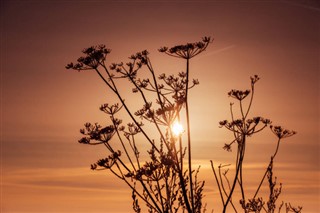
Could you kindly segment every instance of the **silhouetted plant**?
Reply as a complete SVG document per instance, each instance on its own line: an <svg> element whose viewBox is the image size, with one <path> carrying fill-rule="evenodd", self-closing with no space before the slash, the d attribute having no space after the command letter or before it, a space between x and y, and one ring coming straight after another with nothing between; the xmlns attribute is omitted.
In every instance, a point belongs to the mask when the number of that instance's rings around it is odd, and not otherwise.
<svg viewBox="0 0 320 213"><path fill-rule="evenodd" d="M206 205L202 205L204 181L198 180L199 167L196 171L192 167L190 118L189 109L188 91L200 82L196 79L190 80L190 71L189 64L191 59L206 50L212 39L204 36L203 41L170 47L161 47L159 51L173 57L185 60L186 70L176 76L163 73L157 77L150 60L149 53L145 50L129 57L129 63L113 63L107 66L106 59L111 50L102 45L89 47L82 51L84 56L79 58L76 63L67 64L66 68L80 71L87 70L94 70L113 93L117 96L119 103L101 105L100 110L108 115L111 123L105 127L95 123L86 123L80 131L83 136L78 143L90 145L104 145L109 152L109 156L99 160L91 165L91 170L109 170L117 177L126 183L132 190L132 204L134 212L143 212L139 202L144 202L149 212L157 212L166 213L179 212L198 213L206 211ZM234 118L232 105L230 105L232 121L225 120L220 122L220 126L226 128L234 134L234 140L230 143L224 145L224 150L231 151L233 143L237 145L236 171L234 179L230 182L227 176L228 169L223 172L221 170L230 165L219 165L217 174L211 161L212 168L220 194L224 213L230 204L236 213L237 209L232 200L236 184L240 186L241 195L240 204L244 212L259 212L263 210L267 212L274 212L276 208L276 202L281 192L281 186L276 188L276 180L273 176L273 162L278 150L281 139L295 134L295 132L286 130L279 126L271 126L271 120L260 117L247 118L252 104L255 84L259 79L258 75L251 78L251 90L231 90L229 96L236 99L239 103L241 115L239 119ZM277 148L270 162L253 198L247 200L245 189L243 185L243 161L248 137L261 131L269 126L278 139ZM143 106L134 113L120 92L120 79L127 79L132 85L132 92L138 94L142 100ZM267 176L270 192L267 203L260 197L256 198L262 184ZM178 125L183 116L186 121L186 146L183 145L182 128ZM125 125L119 117L119 111L124 111L130 116L130 121ZM144 140L149 144L147 161L141 157ZM148 121L154 126L155 132L148 133L142 121ZM149 78L139 78L139 73L142 68L147 70L150 76ZM295 208L286 203L286 211L301 212L301 207ZM243 102L250 94L251 96L248 108L244 109ZM177 124L178 132L174 129ZM283 206L283 202L279 209Z"/></svg>
<svg viewBox="0 0 320 213"><path fill-rule="evenodd" d="M228 170L223 173L224 180L221 175L221 168L230 165L220 166L218 167L219 171L219 176L217 175L212 160L211 164L214 175L219 191L223 208L223 212L226 212L229 203L235 212L239 212L233 202L235 186L238 185L240 189L241 198L240 199L240 205L244 212L259 212L264 211L270 213L276 211L276 202L280 194L281 194L282 184L278 187L276 187L276 178L273 178L273 163L279 149L280 141L285 138L292 136L297 133L295 131L287 130L280 126L273 126L271 120L259 116L248 118L252 106L255 89L255 84L261 79L256 75L251 78L251 90L232 90L227 94L239 103L239 118L236 118L233 107L233 103L230 104L231 121L225 120L219 122L220 127L224 127L233 133L234 138L230 143L226 143L223 148L227 151L232 152L232 145L236 146L236 162L235 175L230 184L227 174ZM243 177L244 173L243 168L243 163L245 155L245 151L248 144L247 138L264 130L268 125L271 130L276 136L278 139L276 145L276 149L264 174L260 182L254 195L248 199L247 193L243 184ZM269 191L269 196L267 202L261 197L257 197L261 187L266 178L267 176ZM244 101L248 96L250 99L247 108L244 107ZM296 208L289 208L301 211L302 207ZM282 205L280 205L278 211L280 212ZM228 187L224 186L226 181Z"/></svg>

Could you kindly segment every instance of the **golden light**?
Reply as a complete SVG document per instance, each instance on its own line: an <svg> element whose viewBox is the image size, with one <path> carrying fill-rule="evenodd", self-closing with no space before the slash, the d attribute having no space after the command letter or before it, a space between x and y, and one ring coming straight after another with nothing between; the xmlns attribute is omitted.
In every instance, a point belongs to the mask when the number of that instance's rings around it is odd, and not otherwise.
<svg viewBox="0 0 320 213"><path fill-rule="evenodd" d="M174 135L174 136L178 136L182 134L184 132L184 128L183 127L179 122L175 121L172 125L171 128Z"/></svg>

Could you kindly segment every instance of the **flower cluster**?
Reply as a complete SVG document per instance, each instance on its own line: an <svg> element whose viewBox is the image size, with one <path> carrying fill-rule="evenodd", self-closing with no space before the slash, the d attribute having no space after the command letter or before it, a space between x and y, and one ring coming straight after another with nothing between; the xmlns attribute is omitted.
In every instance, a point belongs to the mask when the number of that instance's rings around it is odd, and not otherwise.
<svg viewBox="0 0 320 213"><path fill-rule="evenodd" d="M234 90L231 90L228 94L229 96L238 100L241 101L245 98L250 94L250 90L244 90L246 91L238 90L232 89Z"/></svg>
<svg viewBox="0 0 320 213"><path fill-rule="evenodd" d="M119 106L118 102L117 104L110 105L108 104L102 104L99 109L109 115L114 115L121 110L122 106Z"/></svg>
<svg viewBox="0 0 320 213"><path fill-rule="evenodd" d="M123 132L125 137L129 140L131 139L129 138L141 132L141 126L143 126L143 123L139 123L137 126L135 123L128 123L127 125L127 129L126 131L124 126L123 126L119 128L120 129L118 130Z"/></svg>
<svg viewBox="0 0 320 213"><path fill-rule="evenodd" d="M260 77L257 75L252 76L250 77L251 81L251 84L254 85L259 79L260 81Z"/></svg>
<svg viewBox="0 0 320 213"><path fill-rule="evenodd" d="M172 155L163 152L162 148L159 153L159 157L156 156L156 153L154 148L152 148L152 149L148 151L151 161L147 162L141 167L137 170L135 171L129 172L124 176L128 177L133 178L137 180L158 181L164 178L169 176L170 170L170 169L174 167L175 163L176 162L172 159Z"/></svg>
<svg viewBox="0 0 320 213"><path fill-rule="evenodd" d="M142 177L145 176L148 180L155 181L162 179L164 176L164 175L161 171L162 166L160 163L148 162L147 162L136 172L135 177L135 178L139 180L144 178Z"/></svg>
<svg viewBox="0 0 320 213"><path fill-rule="evenodd" d="M119 63L113 63L109 66L110 70L112 70L119 74L120 74L120 76L116 78L127 78L132 81L132 80L136 79L138 71L142 66L148 63L148 51L144 50L144 51L136 53L135 55L132 55L128 58L132 60L131 61L126 63L127 64Z"/></svg>
<svg viewBox="0 0 320 213"><path fill-rule="evenodd" d="M139 52L134 55L132 55L128 58L133 60L137 60L142 64L147 64L148 60L147 59L148 54L149 56L149 52L146 50L142 50L144 51Z"/></svg>
<svg viewBox="0 0 320 213"><path fill-rule="evenodd" d="M280 139L285 138L292 136L296 134L296 131L285 129L283 127L279 126L275 126L271 125L270 128L273 133Z"/></svg>
<svg viewBox="0 0 320 213"><path fill-rule="evenodd" d="M156 114L159 116L164 116L170 118L176 117L173 115L175 115L175 111L177 108L174 104L170 103L166 104L163 104L165 105L161 108L159 108L156 110Z"/></svg>
<svg viewBox="0 0 320 213"><path fill-rule="evenodd" d="M271 123L270 119L267 119L259 116L257 117L253 117L252 119L248 119L244 122L242 119L238 119L230 121L224 120L219 122L220 128L224 127L231 131L239 133L247 134L245 135L249 136L259 131L260 131L268 125L272 124ZM260 124L262 124L262 127L258 128L256 127Z"/></svg>
<svg viewBox="0 0 320 213"><path fill-rule="evenodd" d="M96 163L92 164L91 163L91 168L92 170L96 170L98 167L102 167L106 169L109 169L114 165L121 155L121 151L118 150L117 152L114 152L106 158L98 160Z"/></svg>
<svg viewBox="0 0 320 213"><path fill-rule="evenodd" d="M69 63L66 67L66 69L72 69L80 71L81 70L88 70L95 69L105 61L106 57L111 51L110 49L106 48L106 46L104 45L100 45L96 46L92 46L83 50L82 53L86 54L85 55L85 56L78 58L77 63Z"/></svg>
<svg viewBox="0 0 320 213"><path fill-rule="evenodd" d="M150 107L152 107L152 103L150 102L145 104L144 104L142 108L138 110L134 113L136 116L140 116L140 118L151 119L154 115L154 110Z"/></svg>
<svg viewBox="0 0 320 213"><path fill-rule="evenodd" d="M159 76L159 79L163 81L166 86L166 88L162 83L159 87L159 88L164 90L167 92L164 94L172 94L172 98L174 99L176 103L181 104L185 103L185 95L187 84L187 74L184 72L180 72L179 71L178 76L172 75L166 76L164 73ZM188 90L199 84L199 82L197 79L193 79L192 84L188 86Z"/></svg>
<svg viewBox="0 0 320 213"><path fill-rule="evenodd" d="M81 135L82 134L86 136L82 138L78 141L80 143L94 145L105 143L109 142L115 133L115 128L113 125L107 126L103 128L99 124L95 123L96 124L87 123L83 126L85 126L85 128L80 130ZM94 142L90 141L93 140Z"/></svg>
<svg viewBox="0 0 320 213"><path fill-rule="evenodd" d="M202 38L202 41L193 43L188 43L184 45L178 45L171 48L165 47L160 48L159 51L166 54L171 56L185 59L189 59L199 54L205 50L211 41L211 38L209 37L206 37Z"/></svg>

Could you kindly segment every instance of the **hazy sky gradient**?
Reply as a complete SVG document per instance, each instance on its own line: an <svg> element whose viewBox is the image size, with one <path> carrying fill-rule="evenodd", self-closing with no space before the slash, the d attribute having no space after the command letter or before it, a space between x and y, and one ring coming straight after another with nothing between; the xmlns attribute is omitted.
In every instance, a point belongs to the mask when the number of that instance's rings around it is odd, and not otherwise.
<svg viewBox="0 0 320 213"><path fill-rule="evenodd" d="M103 103L116 102L96 74L92 72L67 71L63 66L79 57L83 48L98 44L106 44L112 51L108 62L126 62L129 55L147 48L157 73L176 73L184 69L183 61L168 57L157 52L158 48L165 45L169 46L197 41L203 36L212 36L214 41L205 52L191 61L191 76L200 80L200 85L190 92L194 165L203 164L201 175L207 179L206 189L208 209L216 208L219 202L213 176L208 167L210 158L219 163L231 163L235 153L226 153L221 147L232 137L226 130L217 128L219 120L230 119L227 92L231 89L245 89L249 87L249 77L257 73L262 79L258 82L252 116L259 115L269 118L278 124L297 131L297 135L282 142L275 167L279 180L284 183L282 199L304 207L305 213L315 213L320 211L319 184L320 167L319 150L319 81L320 7L317 1L219 1L26 1L1 1L1 199L1 213L26 212L57 212L131 212L131 194L122 183L109 174L89 171L89 165L107 154L102 147L91 147L78 144L77 140L81 137L79 130L85 122L107 122L98 108ZM249 188L256 185L257 180L274 150L276 139L267 131L252 140L245 163L250 169L250 175L247 179ZM126 101L130 102L131 93L126 93ZM131 87L122 88L131 92Z"/></svg>

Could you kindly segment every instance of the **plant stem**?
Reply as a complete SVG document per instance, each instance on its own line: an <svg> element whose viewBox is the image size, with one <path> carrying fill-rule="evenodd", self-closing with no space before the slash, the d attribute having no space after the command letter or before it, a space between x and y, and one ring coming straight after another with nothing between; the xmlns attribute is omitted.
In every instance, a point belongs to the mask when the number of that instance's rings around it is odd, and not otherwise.
<svg viewBox="0 0 320 213"><path fill-rule="evenodd" d="M233 182L232 187L230 191L230 193L227 199L223 208L223 213L225 213L229 202L232 197L232 195L234 191L237 181L240 169L241 168L244 156L242 155L244 154L242 150L243 149L243 145L245 142L245 137L243 136L240 147L240 152L239 161L237 165L235 177Z"/></svg>
<svg viewBox="0 0 320 213"><path fill-rule="evenodd" d="M221 188L219 182L219 180L217 176L214 168L213 162L214 161L210 160L212 169L213 172L218 186L219 192L223 206L224 206L224 200Z"/></svg>
<svg viewBox="0 0 320 213"><path fill-rule="evenodd" d="M263 178L262 178L258 187L253 198L254 200L257 195L266 176L268 172L268 169L273 162L274 159L278 152L279 147L280 143L280 139L278 139L277 144L277 146L275 152L271 158L271 160L267 168L265 173L264 174Z"/></svg>
<svg viewBox="0 0 320 213"><path fill-rule="evenodd" d="M189 76L189 58L187 58L186 71L186 92L185 96L186 110L187 128L188 147L188 164L189 168L190 192L190 197L192 208L192 212L194 212L194 206L193 187L192 174L191 149L191 145L190 122L189 113L188 98L188 94Z"/></svg>
<svg viewBox="0 0 320 213"><path fill-rule="evenodd" d="M114 88L112 87L102 75L99 71L98 69L95 69L98 74L102 80L106 83L111 90L115 93L126 110L128 114L134 122L139 128L142 133L146 138L152 146L158 153L159 151L159 150L155 145L154 143L142 128L134 117L129 109L122 98L117 89L115 86L115 84L109 72L105 66L104 68L108 75L110 80L114 86Z"/></svg>

